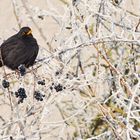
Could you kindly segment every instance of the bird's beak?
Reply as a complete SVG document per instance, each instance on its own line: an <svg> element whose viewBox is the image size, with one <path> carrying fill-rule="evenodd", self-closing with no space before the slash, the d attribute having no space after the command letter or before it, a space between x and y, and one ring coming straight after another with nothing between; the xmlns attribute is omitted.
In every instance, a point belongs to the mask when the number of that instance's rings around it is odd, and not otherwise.
<svg viewBox="0 0 140 140"><path fill-rule="evenodd" d="M32 34L32 33L31 29L27 34L28 35Z"/></svg>

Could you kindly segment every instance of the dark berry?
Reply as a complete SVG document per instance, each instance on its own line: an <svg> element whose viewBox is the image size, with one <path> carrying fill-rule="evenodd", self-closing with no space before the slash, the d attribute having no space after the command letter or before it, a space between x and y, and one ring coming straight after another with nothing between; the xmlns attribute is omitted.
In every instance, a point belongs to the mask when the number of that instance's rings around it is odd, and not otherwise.
<svg viewBox="0 0 140 140"><path fill-rule="evenodd" d="M138 79L134 79L133 82L134 86L135 85L138 83Z"/></svg>
<svg viewBox="0 0 140 140"><path fill-rule="evenodd" d="M17 92L15 92L15 96L18 97L19 97L19 93Z"/></svg>
<svg viewBox="0 0 140 140"><path fill-rule="evenodd" d="M42 20L45 18L41 15L39 15L38 18Z"/></svg>
<svg viewBox="0 0 140 140"><path fill-rule="evenodd" d="M114 66L116 69L118 65L116 64Z"/></svg>
<svg viewBox="0 0 140 140"><path fill-rule="evenodd" d="M67 29L72 29L72 27L64 27Z"/></svg>
<svg viewBox="0 0 140 140"><path fill-rule="evenodd" d="M69 78L69 74L67 72L66 77L67 80Z"/></svg>
<svg viewBox="0 0 140 140"><path fill-rule="evenodd" d="M19 103L23 103L23 101L26 97L27 98L26 92L24 88L19 88L17 92L15 92L15 96L18 98L19 98L18 104Z"/></svg>
<svg viewBox="0 0 140 140"><path fill-rule="evenodd" d="M19 71L21 76L24 76L26 74L26 70L25 66L21 64L18 68Z"/></svg>
<svg viewBox="0 0 140 140"><path fill-rule="evenodd" d="M119 4L119 1L118 0L114 0L115 4Z"/></svg>
<svg viewBox="0 0 140 140"><path fill-rule="evenodd" d="M8 88L10 84L9 83L7 80L3 80L2 83L2 84L4 88Z"/></svg>
<svg viewBox="0 0 140 140"><path fill-rule="evenodd" d="M50 89L53 90L53 88L54 87L50 86Z"/></svg>
<svg viewBox="0 0 140 140"><path fill-rule="evenodd" d="M10 136L10 140L14 140L12 136Z"/></svg>
<svg viewBox="0 0 140 140"><path fill-rule="evenodd" d="M45 85L45 80L40 81L42 80L38 81L38 84L41 85Z"/></svg>
<svg viewBox="0 0 140 140"><path fill-rule="evenodd" d="M57 70L55 73L56 76L60 74L59 70L58 72Z"/></svg>
<svg viewBox="0 0 140 140"><path fill-rule="evenodd" d="M124 72L126 76L129 72L131 70L128 68L124 70L126 71Z"/></svg>
<svg viewBox="0 0 140 140"><path fill-rule="evenodd" d="M60 84L56 85L55 84L54 88L56 91L57 92L62 91L63 90L63 86Z"/></svg>
<svg viewBox="0 0 140 140"><path fill-rule="evenodd" d="M23 103L23 99L21 97L18 102L18 104Z"/></svg>
<svg viewBox="0 0 140 140"><path fill-rule="evenodd" d="M42 94L38 91L35 91L34 96L34 98L38 101L43 101L43 97L44 97L46 96Z"/></svg>
<svg viewBox="0 0 140 140"><path fill-rule="evenodd" d="M25 93L25 89L23 88L19 88L18 91L19 95L21 93Z"/></svg>

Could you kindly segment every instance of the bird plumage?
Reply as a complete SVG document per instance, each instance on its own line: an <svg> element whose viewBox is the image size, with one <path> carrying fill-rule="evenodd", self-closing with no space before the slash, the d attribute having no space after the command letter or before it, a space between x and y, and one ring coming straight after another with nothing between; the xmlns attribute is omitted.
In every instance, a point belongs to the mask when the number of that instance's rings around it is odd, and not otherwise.
<svg viewBox="0 0 140 140"><path fill-rule="evenodd" d="M5 65L9 68L13 70L18 69L19 65L22 64L26 66L28 69L28 67L33 65L36 58L38 54L39 48L36 40L31 33L31 29L28 27L23 27L18 33L12 36L2 43L1 48L0 46L1 53L1 57L2 59L0 63L0 66Z"/></svg>

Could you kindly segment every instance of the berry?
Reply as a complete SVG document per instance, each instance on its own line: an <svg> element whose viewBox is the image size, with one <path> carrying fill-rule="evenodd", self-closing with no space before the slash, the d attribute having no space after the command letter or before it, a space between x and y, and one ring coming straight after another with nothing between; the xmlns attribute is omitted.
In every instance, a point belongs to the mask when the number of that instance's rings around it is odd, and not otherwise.
<svg viewBox="0 0 140 140"><path fill-rule="evenodd" d="M50 90L56 89L55 90L57 91L55 92L63 91L61 90L66 89L66 87L63 87L60 83L56 84L52 83L51 87L50 85Z"/></svg>
<svg viewBox="0 0 140 140"><path fill-rule="evenodd" d="M53 90L53 88L54 87L50 86L50 90Z"/></svg>
<svg viewBox="0 0 140 140"><path fill-rule="evenodd" d="M63 90L63 86L60 84L56 85L55 84L54 88L56 91L57 92L62 91Z"/></svg>
<svg viewBox="0 0 140 140"><path fill-rule="evenodd" d="M19 88L18 91L15 92L15 94L16 98L20 98L19 99L18 103L23 103L23 101L26 97L27 98L26 92L24 88Z"/></svg>
<svg viewBox="0 0 140 140"><path fill-rule="evenodd" d="M10 136L10 140L14 140L12 136Z"/></svg>
<svg viewBox="0 0 140 140"><path fill-rule="evenodd" d="M44 19L43 15L39 15L38 18L42 20Z"/></svg>
<svg viewBox="0 0 140 140"><path fill-rule="evenodd" d="M19 71L21 76L24 76L26 74L26 70L25 66L21 64L18 68Z"/></svg>
<svg viewBox="0 0 140 140"><path fill-rule="evenodd" d="M34 96L34 98L38 101L43 101L43 97L44 97L46 96L42 94L38 91L35 91Z"/></svg>
<svg viewBox="0 0 140 140"><path fill-rule="evenodd" d="M21 97L18 102L18 104L21 103L23 103L23 99Z"/></svg>
<svg viewBox="0 0 140 140"><path fill-rule="evenodd" d="M19 93L17 92L15 92L15 96L18 97L19 97Z"/></svg>
<svg viewBox="0 0 140 140"><path fill-rule="evenodd" d="M45 97L45 95L42 95L42 97Z"/></svg>
<svg viewBox="0 0 140 140"><path fill-rule="evenodd" d="M2 86L5 88L8 88L10 84L9 83L7 80L3 80L2 82Z"/></svg>
<svg viewBox="0 0 140 140"><path fill-rule="evenodd" d="M55 76L58 76L60 73L60 71L56 71L55 74Z"/></svg>
<svg viewBox="0 0 140 140"><path fill-rule="evenodd" d="M129 75L128 74L130 70L129 68L125 69L125 73L124 71L125 75Z"/></svg>
<svg viewBox="0 0 140 140"><path fill-rule="evenodd" d="M27 96L24 88L19 88L18 91L19 97L25 99L23 98L27 98Z"/></svg>
<svg viewBox="0 0 140 140"><path fill-rule="evenodd" d="M133 81L133 83L135 86L138 82L138 79L135 78Z"/></svg>
<svg viewBox="0 0 140 140"><path fill-rule="evenodd" d="M45 80L40 81L42 80L38 81L38 84L41 85L45 85Z"/></svg>

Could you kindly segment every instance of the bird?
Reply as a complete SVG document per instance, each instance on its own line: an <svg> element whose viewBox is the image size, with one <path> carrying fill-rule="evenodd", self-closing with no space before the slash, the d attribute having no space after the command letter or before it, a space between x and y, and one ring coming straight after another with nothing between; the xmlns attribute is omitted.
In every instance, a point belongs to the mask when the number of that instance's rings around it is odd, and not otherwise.
<svg viewBox="0 0 140 140"><path fill-rule="evenodd" d="M33 37L31 28L29 27L22 27L19 31L19 32L14 35L10 37L1 44L0 49L0 67L2 67L4 65L11 69L12 70L18 70L18 68L20 65L24 65L27 68L34 65L36 57L37 57L39 49L39 46L36 39Z"/></svg>

